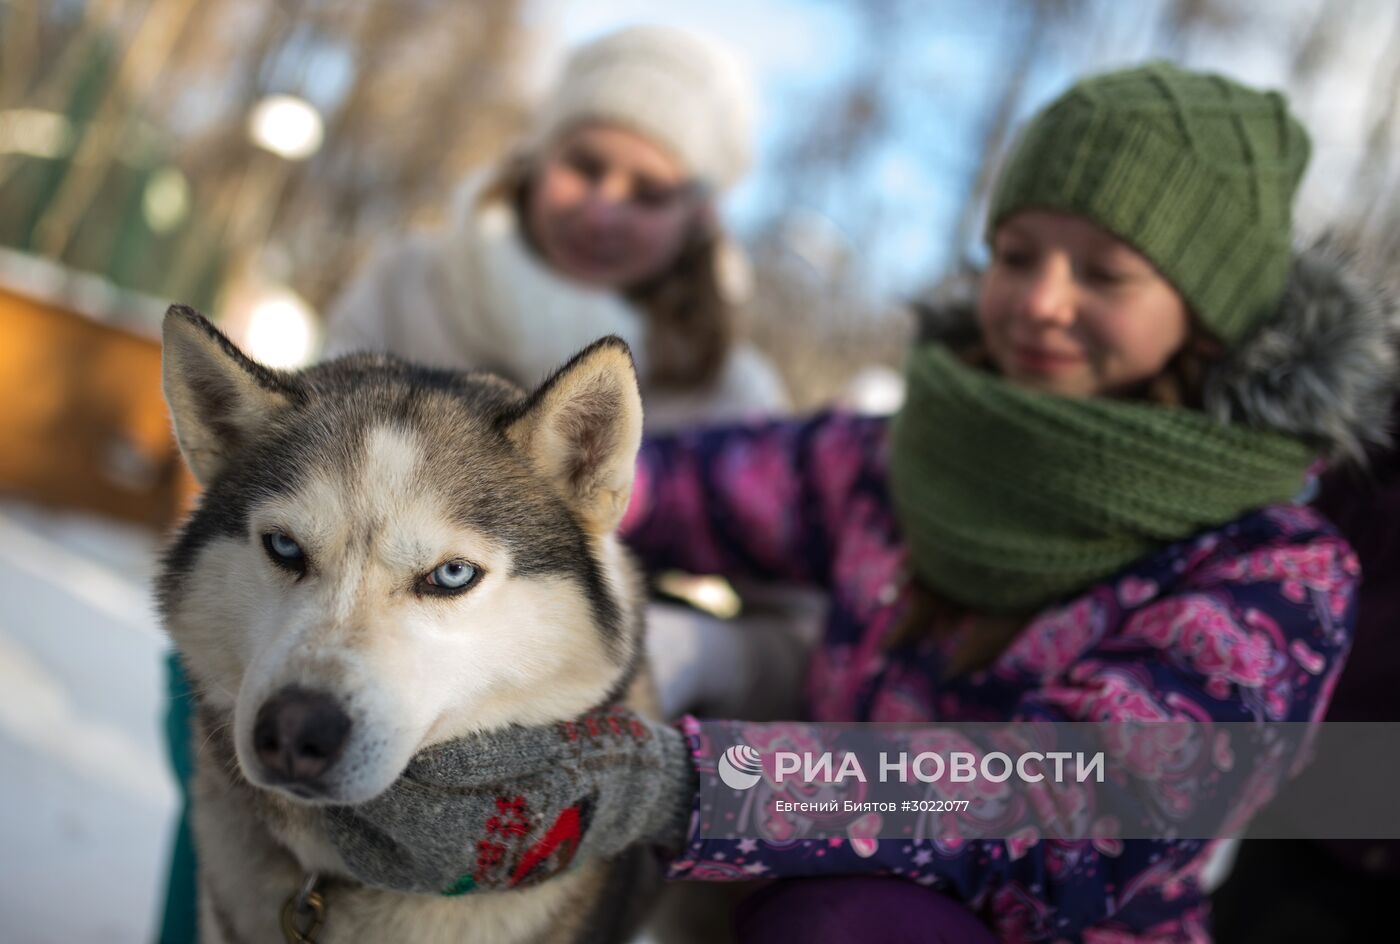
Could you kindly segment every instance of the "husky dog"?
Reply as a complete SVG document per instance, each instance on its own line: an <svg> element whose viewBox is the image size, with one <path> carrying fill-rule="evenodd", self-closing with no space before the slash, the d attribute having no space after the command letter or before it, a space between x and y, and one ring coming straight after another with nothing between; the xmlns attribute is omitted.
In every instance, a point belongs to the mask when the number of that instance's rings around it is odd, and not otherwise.
<svg viewBox="0 0 1400 944"><path fill-rule="evenodd" d="M164 385L181 451L205 493L165 556L159 583L161 611L196 693L193 825L200 859L199 910L203 941L236 944L284 940L283 911L309 876L320 876L324 922L311 938L285 932L286 940L554 942L615 939L635 917L617 899L628 861L589 863L533 888L452 898L390 893L354 883L321 829L315 805L361 803L387 790L419 749L477 731L570 719L612 699L654 717L654 705L640 659L641 583L614 535L628 501L643 422L637 384L627 345L613 337L591 345L530 395L495 376L421 369L377 354L346 357L297 372L276 372L250 361L196 311L175 305L164 321Z"/></svg>

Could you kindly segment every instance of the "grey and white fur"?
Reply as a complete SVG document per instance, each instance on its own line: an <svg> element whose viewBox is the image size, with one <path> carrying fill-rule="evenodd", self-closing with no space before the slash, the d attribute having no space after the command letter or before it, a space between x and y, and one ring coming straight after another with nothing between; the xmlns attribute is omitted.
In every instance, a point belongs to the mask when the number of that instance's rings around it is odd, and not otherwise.
<svg viewBox="0 0 1400 944"><path fill-rule="evenodd" d="M164 319L164 383L182 453L205 491L165 556L158 587L163 618L191 682L195 700L193 825L198 853L201 939L209 944L281 941L280 909L309 872L323 876L328 912L317 941L567 941L620 939L636 920L619 885L649 872L632 859L587 863L535 888L454 898L377 891L352 882L320 825L318 805L360 803L385 791L420 749L480 730L569 719L610 701L655 715L641 657L641 582L613 533L627 505L641 432L641 406L629 352L621 340L605 339L585 350L531 395L493 376L423 369L378 355L352 355L297 372L272 371L249 360L197 312L176 305ZM447 574L470 577L463 587L444 587Z"/></svg>

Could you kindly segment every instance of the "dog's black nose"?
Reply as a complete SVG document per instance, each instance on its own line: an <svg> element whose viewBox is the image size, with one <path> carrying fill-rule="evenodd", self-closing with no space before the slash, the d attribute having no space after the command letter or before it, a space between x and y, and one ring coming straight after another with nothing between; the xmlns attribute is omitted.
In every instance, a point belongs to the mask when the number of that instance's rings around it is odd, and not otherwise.
<svg viewBox="0 0 1400 944"><path fill-rule="evenodd" d="M253 741L256 755L269 773L286 782L311 782L322 776L338 759L348 738L351 721L335 700L326 694L290 686L269 699L258 712L253 733Z"/></svg>

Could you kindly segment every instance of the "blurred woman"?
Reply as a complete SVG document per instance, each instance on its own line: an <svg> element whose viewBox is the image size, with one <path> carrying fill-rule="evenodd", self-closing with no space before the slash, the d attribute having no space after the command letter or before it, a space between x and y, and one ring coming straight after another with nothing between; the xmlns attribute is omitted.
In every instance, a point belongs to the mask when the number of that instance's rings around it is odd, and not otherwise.
<svg viewBox="0 0 1400 944"><path fill-rule="evenodd" d="M726 50L691 34L661 27L635 27L606 36L575 51L523 142L501 164L470 177L457 192L444 230L409 236L386 247L330 312L327 357L355 350L380 350L435 367L490 370L530 387L597 337L613 333L628 341L637 362L649 430L785 410L786 396L771 363L738 337L737 313L747 278L742 257L718 226L714 200L741 177L749 161L751 97L745 74Z"/></svg>

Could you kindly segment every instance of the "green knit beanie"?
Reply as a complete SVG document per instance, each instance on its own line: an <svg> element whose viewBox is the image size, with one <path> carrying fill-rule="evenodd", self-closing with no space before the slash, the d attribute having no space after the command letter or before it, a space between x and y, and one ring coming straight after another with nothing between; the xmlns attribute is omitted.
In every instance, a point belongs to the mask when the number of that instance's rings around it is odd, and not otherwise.
<svg viewBox="0 0 1400 944"><path fill-rule="evenodd" d="M1172 283L1201 322L1229 345L1273 313L1282 295L1291 259L1291 203L1311 151L1308 136L1278 92L1261 92L1218 75L1190 72L1161 61L1137 68L1089 77L1040 112L1022 133L992 195L987 238L1011 213L1037 206L1085 216L1135 247Z"/></svg>

